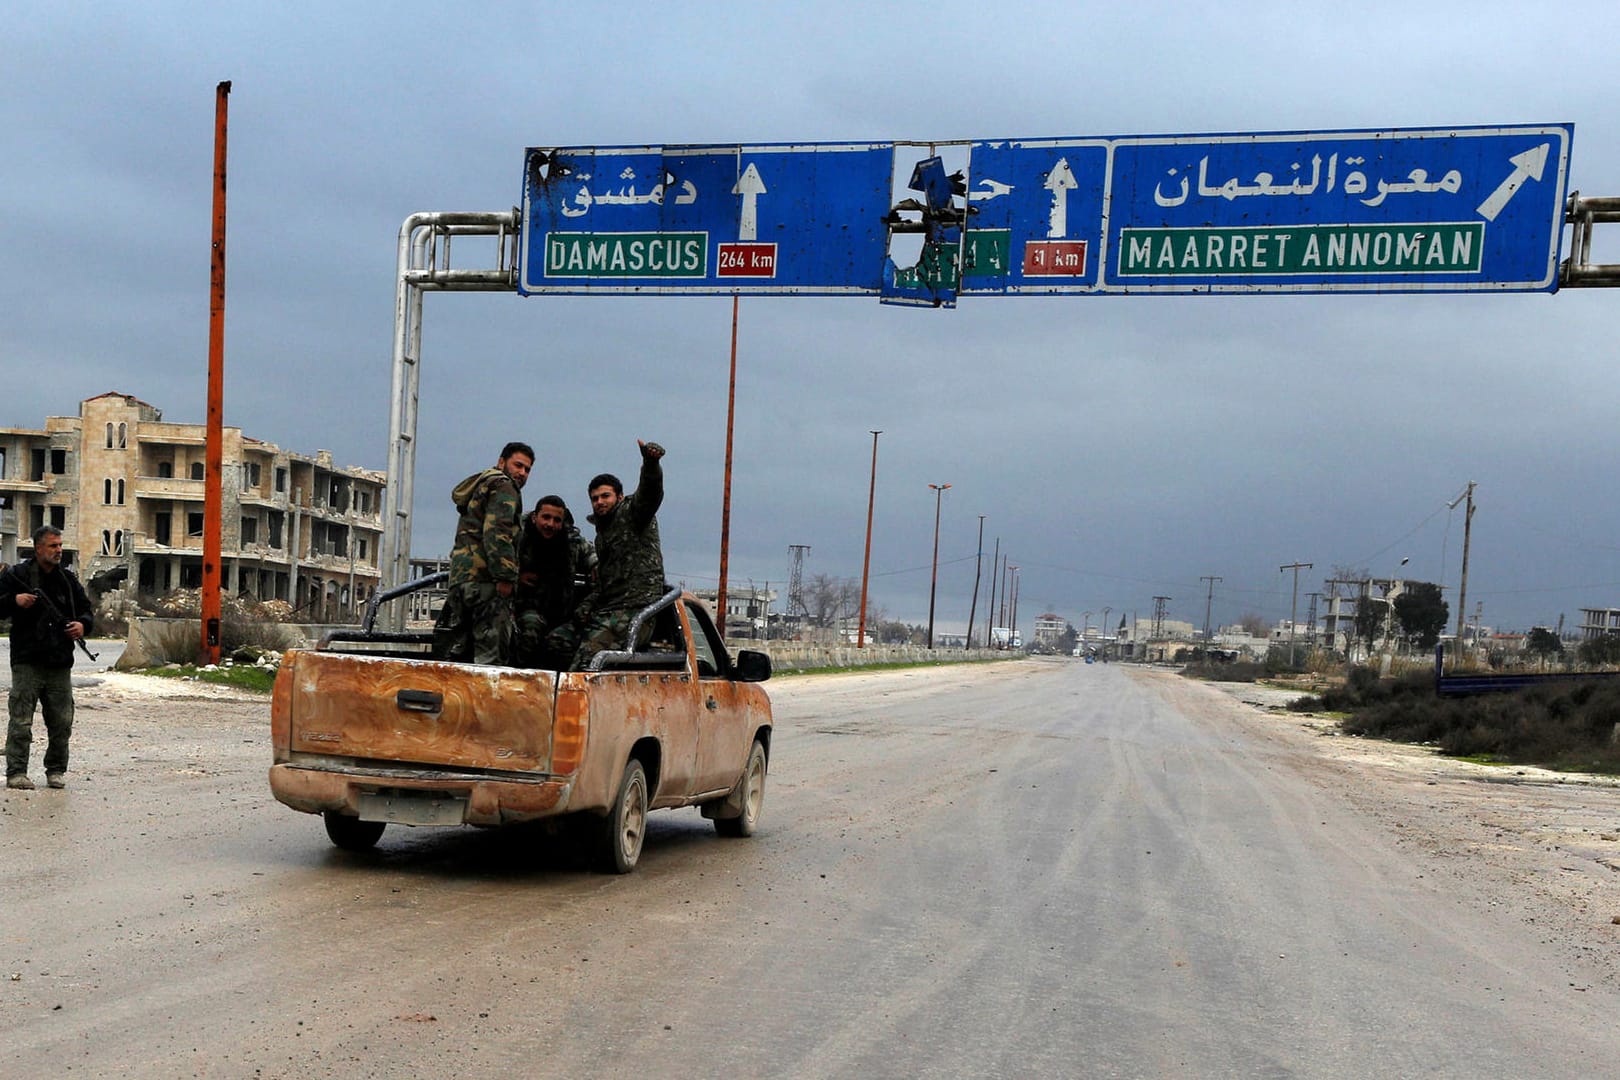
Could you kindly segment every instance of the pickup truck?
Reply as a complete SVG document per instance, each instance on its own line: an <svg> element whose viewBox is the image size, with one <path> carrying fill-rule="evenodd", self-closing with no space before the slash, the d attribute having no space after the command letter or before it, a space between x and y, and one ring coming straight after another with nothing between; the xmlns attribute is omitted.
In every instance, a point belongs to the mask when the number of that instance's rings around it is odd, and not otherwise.
<svg viewBox="0 0 1620 1080"><path fill-rule="evenodd" d="M388 824L493 826L552 818L580 827L602 869L622 874L633 870L640 856L648 810L697 805L722 837L752 836L762 809L772 732L771 702L759 685L772 673L768 654L746 651L728 654L702 601L674 589L635 618L629 640L649 621L652 635L642 650L598 654L587 672L564 672L436 661L418 651L431 635L373 632L374 602L360 632L329 636L318 649L287 652L273 687L271 790L277 800L295 810L322 815L330 841L347 850L366 850L378 842ZM428 583L425 578L377 598L388 599Z"/></svg>

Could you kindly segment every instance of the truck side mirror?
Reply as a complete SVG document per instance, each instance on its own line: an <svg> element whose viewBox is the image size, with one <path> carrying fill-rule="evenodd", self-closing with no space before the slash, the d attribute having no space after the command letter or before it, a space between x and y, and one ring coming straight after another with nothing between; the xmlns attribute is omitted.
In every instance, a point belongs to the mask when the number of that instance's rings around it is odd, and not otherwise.
<svg viewBox="0 0 1620 1080"><path fill-rule="evenodd" d="M736 682L762 682L768 680L772 673L771 657L766 653L752 650L741 650L737 654L733 670Z"/></svg>

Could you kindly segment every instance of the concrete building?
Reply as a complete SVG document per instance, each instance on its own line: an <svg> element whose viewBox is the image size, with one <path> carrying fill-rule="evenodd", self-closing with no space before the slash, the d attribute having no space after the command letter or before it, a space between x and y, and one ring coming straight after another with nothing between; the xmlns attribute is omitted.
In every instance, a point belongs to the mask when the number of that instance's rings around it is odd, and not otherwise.
<svg viewBox="0 0 1620 1080"><path fill-rule="evenodd" d="M1620 633L1620 608L1582 608L1582 621L1579 628L1581 639L1586 640L1598 639L1615 633Z"/></svg>
<svg viewBox="0 0 1620 1080"><path fill-rule="evenodd" d="M1036 646L1056 648L1063 636L1068 625L1067 619L1057 614L1048 612L1036 617L1033 629L1033 636Z"/></svg>
<svg viewBox="0 0 1620 1080"><path fill-rule="evenodd" d="M81 402L78 417L47 417L44 429L0 428L0 561L15 562L31 544L32 530L46 523L59 527L81 580L123 567L127 583L143 595L201 586L207 434L203 425L165 423L159 409L128 394L108 393ZM385 473L334 465L328 450L310 456L292 453L226 426L222 442L222 591L257 599L286 601L312 619L334 620L358 610L378 585Z"/></svg>
<svg viewBox="0 0 1620 1080"><path fill-rule="evenodd" d="M723 633L726 639L763 639L769 636L780 636L777 627L783 613L771 611L778 598L778 591L765 587L743 586L728 584L727 601ZM717 609L718 588L698 588L691 590L693 595L704 601L712 613Z"/></svg>

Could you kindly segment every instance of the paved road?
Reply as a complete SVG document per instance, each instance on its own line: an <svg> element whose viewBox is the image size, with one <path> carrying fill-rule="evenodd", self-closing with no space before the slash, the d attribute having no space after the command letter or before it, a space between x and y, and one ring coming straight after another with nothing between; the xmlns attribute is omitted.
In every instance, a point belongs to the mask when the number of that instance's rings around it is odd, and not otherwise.
<svg viewBox="0 0 1620 1080"><path fill-rule="evenodd" d="M74 679L76 687L94 685L95 673L110 670L122 654L126 644L125 639L90 639L85 643L90 652L96 655L97 660L92 661L81 652L75 652ZM11 649L9 637L0 634L0 690L9 689L11 683L10 660Z"/></svg>
<svg viewBox="0 0 1620 1080"><path fill-rule="evenodd" d="M318 822L269 801L264 704L106 699L82 712L71 788L0 797L0 1014L7 1069L23 1075L390 1077L463 1075L586 1076L1495 1077L1612 1075L1620 1044L1613 1020L1620 993L1546 943L1546 933L1439 885L1385 829L1362 816L1282 743L1247 737L1232 719L1244 707L1206 689L1109 665L1026 663L779 681L778 725L762 831L753 840L720 840L694 810L654 815L639 871L622 879L588 873L572 851L536 831L390 830L377 853L351 857L328 846Z"/></svg>

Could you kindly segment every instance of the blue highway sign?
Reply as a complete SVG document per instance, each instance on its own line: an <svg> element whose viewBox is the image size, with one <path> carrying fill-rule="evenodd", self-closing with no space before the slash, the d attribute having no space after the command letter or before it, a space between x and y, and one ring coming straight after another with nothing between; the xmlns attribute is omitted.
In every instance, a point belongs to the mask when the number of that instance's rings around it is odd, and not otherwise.
<svg viewBox="0 0 1620 1080"><path fill-rule="evenodd" d="M526 153L520 293L723 293L876 294L888 238L883 218L889 207L893 146L886 143L531 149Z"/></svg>
<svg viewBox="0 0 1620 1080"><path fill-rule="evenodd" d="M1122 139L1114 143L1104 284L1110 292L1245 292L1550 290L1556 287L1572 125Z"/></svg>
<svg viewBox="0 0 1620 1080"><path fill-rule="evenodd" d="M981 141L928 145L966 150L966 166L950 176L933 156L912 167L918 144L820 143L658 147L530 148L526 156L519 293L875 294L896 302L950 305L961 295L1555 290L1573 125L1526 126ZM898 233L924 234L923 255L905 267L890 261L891 240ZM898 198L892 179L909 175L918 195Z"/></svg>

